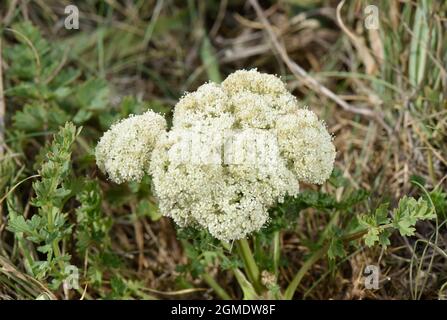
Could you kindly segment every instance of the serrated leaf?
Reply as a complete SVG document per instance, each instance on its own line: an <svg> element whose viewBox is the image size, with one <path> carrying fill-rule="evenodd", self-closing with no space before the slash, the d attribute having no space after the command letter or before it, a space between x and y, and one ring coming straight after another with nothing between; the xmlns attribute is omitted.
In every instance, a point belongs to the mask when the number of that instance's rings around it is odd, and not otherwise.
<svg viewBox="0 0 447 320"><path fill-rule="evenodd" d="M390 231L385 229L386 230L382 230L382 231L379 235L379 239L378 241L380 245L386 248L389 244L390 246L390 241L389 237L391 236L391 232Z"/></svg>
<svg viewBox="0 0 447 320"><path fill-rule="evenodd" d="M148 200L144 199L139 202L137 209L137 214L140 216L147 216L153 221L158 221L162 216L162 215L158 209L158 207Z"/></svg>
<svg viewBox="0 0 447 320"><path fill-rule="evenodd" d="M33 231L25 220L23 216L11 216L8 225L8 230L9 230L16 233L18 232L27 233L32 233L32 231Z"/></svg>
<svg viewBox="0 0 447 320"><path fill-rule="evenodd" d="M346 251L345 251L343 242L340 238L336 237L332 237L331 241L330 242L327 254L328 254L329 259L334 259L337 257L343 257L346 255Z"/></svg>
<svg viewBox="0 0 447 320"><path fill-rule="evenodd" d="M388 212L389 204L387 203L382 203L375 211L375 221L377 226L380 225L387 224L391 221L390 220L388 217Z"/></svg>
<svg viewBox="0 0 447 320"><path fill-rule="evenodd" d="M447 193L443 192L442 188L438 188L430 192L430 197L432 202L433 202L437 215L445 220L447 217Z"/></svg>
<svg viewBox="0 0 447 320"><path fill-rule="evenodd" d="M413 198L411 198L404 196L399 202L398 207L394 210L393 217L393 226L397 229L402 236L410 236L414 235L416 222L420 220L425 220L432 219L436 217L434 210L428 205L427 201L422 198L421 197L418 201Z"/></svg>
<svg viewBox="0 0 447 320"><path fill-rule="evenodd" d="M90 111L96 110L97 111L103 110L108 104L108 99L110 95L110 91L107 82L103 80L99 79L90 79L82 84L77 90L76 94L76 98L79 104L79 107Z"/></svg>
<svg viewBox="0 0 447 320"><path fill-rule="evenodd" d="M367 233L364 237L365 244L369 247L370 247L374 246L375 243L380 241L379 234L380 233L379 229L375 227L370 227L372 228L369 228Z"/></svg>
<svg viewBox="0 0 447 320"><path fill-rule="evenodd" d="M24 82L8 89L4 91L6 95L11 97L15 97L33 99L38 99L41 97L41 93L38 87L33 83L30 83Z"/></svg>
<svg viewBox="0 0 447 320"><path fill-rule="evenodd" d="M339 209L349 209L353 207L355 205L363 201L368 198L369 194L370 193L363 189L357 189L359 190L355 190L344 199L340 202L335 205Z"/></svg>

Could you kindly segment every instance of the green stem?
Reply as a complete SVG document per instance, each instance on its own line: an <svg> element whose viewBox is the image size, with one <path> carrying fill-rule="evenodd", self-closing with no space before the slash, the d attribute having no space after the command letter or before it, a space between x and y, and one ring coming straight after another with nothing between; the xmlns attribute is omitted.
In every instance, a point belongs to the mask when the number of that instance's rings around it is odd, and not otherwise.
<svg viewBox="0 0 447 320"><path fill-rule="evenodd" d="M301 268L300 268L287 288L284 294L284 300L290 300L293 298L294 294L302 279L311 267L320 259L326 254L330 244L325 244L324 246L312 254L309 259L305 261ZM344 243L348 243L348 242L356 240L364 236L369 230L365 229L351 234L343 237L342 239Z"/></svg>
<svg viewBox="0 0 447 320"><path fill-rule="evenodd" d="M277 231L274 233L273 242L273 263L274 273L277 278L279 272L280 252L280 233L281 232Z"/></svg>
<svg viewBox="0 0 447 320"><path fill-rule="evenodd" d="M358 239L362 237L366 234L368 233L368 229L364 229L359 231L343 237L342 240L345 244L346 244L350 242ZM384 225L383 228L387 228L389 227L388 225Z"/></svg>
<svg viewBox="0 0 447 320"><path fill-rule="evenodd" d="M244 268L250 281L258 293L262 292L262 286L260 282L260 272L254 258L248 242L246 239L241 239L236 241L237 246L239 254L244 264Z"/></svg>
<svg viewBox="0 0 447 320"><path fill-rule="evenodd" d="M53 206L50 205L49 207L44 210L48 213L47 217L48 221L48 227L50 231L53 231L55 226L54 225L55 220L56 222L56 217L52 215L55 211L53 210ZM59 240L55 239L52 241L52 245L54 256L55 258L59 258L62 256L59 245ZM61 270L60 271L62 274L64 271L64 264L62 260L58 259L58 266L59 266Z"/></svg>
<svg viewBox="0 0 447 320"><path fill-rule="evenodd" d="M231 298L229 294L218 284L212 276L207 273L203 273L202 276L203 280L209 285L222 300L231 300Z"/></svg>
<svg viewBox="0 0 447 320"><path fill-rule="evenodd" d="M302 279L307 272L313 265L316 262L327 253L328 247L328 245L326 245L321 248L312 254L310 258L304 262L302 266L296 274L284 293L284 299L286 300L290 300L292 299L295 292Z"/></svg>

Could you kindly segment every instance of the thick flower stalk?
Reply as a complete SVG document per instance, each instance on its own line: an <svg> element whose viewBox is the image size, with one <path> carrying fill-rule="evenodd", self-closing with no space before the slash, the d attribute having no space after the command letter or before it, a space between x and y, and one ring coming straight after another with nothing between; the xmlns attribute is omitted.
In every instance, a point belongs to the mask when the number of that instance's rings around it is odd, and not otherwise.
<svg viewBox="0 0 447 320"><path fill-rule="evenodd" d="M203 85L196 91L185 95L175 106L172 128L167 132L166 123L162 117L150 111L140 116L133 116L116 124L105 134L98 144L96 154L98 166L115 182L138 181L147 173L151 176L161 212L181 226L195 226L205 228L216 238L226 241L244 238L249 234L262 228L269 220L268 210L287 195L294 196L299 193L299 182L321 184L331 175L335 156L335 149L332 139L325 126L312 111L300 108L296 99L286 88L284 83L276 76L260 73L255 70L242 70L229 75L222 84L208 83Z"/></svg>

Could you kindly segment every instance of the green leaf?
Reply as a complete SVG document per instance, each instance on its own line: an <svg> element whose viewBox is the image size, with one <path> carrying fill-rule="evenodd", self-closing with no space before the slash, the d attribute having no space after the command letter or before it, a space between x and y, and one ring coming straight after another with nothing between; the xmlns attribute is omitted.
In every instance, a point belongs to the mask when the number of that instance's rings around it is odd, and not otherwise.
<svg viewBox="0 0 447 320"><path fill-rule="evenodd" d="M365 244L369 247L375 246L374 245L375 243L380 241L379 235L380 233L380 229L375 227L370 227L368 230L368 232L364 237Z"/></svg>
<svg viewBox="0 0 447 320"><path fill-rule="evenodd" d="M447 193L443 192L442 188L438 188L430 192L429 196L434 205L436 212L439 217L443 219L447 219ZM427 196L425 196L426 201L429 201Z"/></svg>
<svg viewBox="0 0 447 320"><path fill-rule="evenodd" d="M380 245L386 248L389 244L390 246L390 239L389 239L391 235L391 231L386 229L385 230L381 230L383 231L379 234L379 239L378 241Z"/></svg>
<svg viewBox="0 0 447 320"><path fill-rule="evenodd" d="M103 110L107 107L108 103L108 99L110 95L110 90L106 81L101 79L90 79L82 84L77 90L76 94L76 98L80 108L85 109L91 111L99 111Z"/></svg>
<svg viewBox="0 0 447 320"><path fill-rule="evenodd" d="M23 109L23 110L16 112L13 118L15 128L27 132L31 132L42 131L46 129L55 129L66 122L69 116L66 113L56 106L47 107L43 104L39 103L33 103L31 104L26 104Z"/></svg>
<svg viewBox="0 0 447 320"><path fill-rule="evenodd" d="M393 215L393 221L392 221L394 228L398 229L402 236L410 236L414 235L416 222L419 220L425 220L432 219L436 217L435 213L432 207L431 208L425 199L421 198L418 201L412 198L405 196L399 201L398 207L394 210Z"/></svg>
<svg viewBox="0 0 447 320"><path fill-rule="evenodd" d="M33 99L39 99L41 96L41 92L38 87L34 84L32 83L23 82L19 84L4 91L7 96L14 97Z"/></svg>
<svg viewBox="0 0 447 320"><path fill-rule="evenodd" d="M337 188L344 186L346 186L345 187L349 185L349 180L344 177L343 176L343 172L337 167L335 167L328 181L330 184Z"/></svg>
<svg viewBox="0 0 447 320"><path fill-rule="evenodd" d="M374 214L375 220L375 225L377 226L385 224L387 224L391 221L390 220L388 217L388 212L389 204L387 203L382 203L375 211L375 216Z"/></svg>
<svg viewBox="0 0 447 320"><path fill-rule="evenodd" d="M416 222L420 220L426 220L435 218L436 216L433 208L429 206L428 202L422 198L418 200L405 196L399 201L398 207L393 210L393 215L392 219L388 218L388 203L382 204L375 210L374 215L363 215L358 218L359 224L367 229L367 233L364 237L365 243L368 246L372 246L377 243L386 246L390 244L389 238L392 233L386 228L392 228L397 229L402 236L410 236L414 235Z"/></svg>
<svg viewBox="0 0 447 320"><path fill-rule="evenodd" d="M219 69L219 64L217 59L215 56L214 49L208 37L204 36L201 48L200 53L203 63L208 75L208 77L212 82L220 83L222 80Z"/></svg>
<svg viewBox="0 0 447 320"><path fill-rule="evenodd" d="M336 200L333 196L326 193L318 192L310 190L305 190L298 194L295 201L297 205L304 209L310 207L315 208L319 208L324 209L322 208L330 209L336 207Z"/></svg>
<svg viewBox="0 0 447 320"><path fill-rule="evenodd" d="M77 225L76 231L78 251L83 254L89 247L95 247L98 249L103 251L109 248L111 241L109 234L112 224L112 219L103 214L101 208L102 198L99 185L96 180L86 180L84 184L83 189L76 197L81 205L76 209Z"/></svg>
<svg viewBox="0 0 447 320"><path fill-rule="evenodd" d="M334 259L337 257L344 257L346 254L346 250L345 252L344 245L342 239L341 239L337 237L332 237L329 244L328 252L327 252L329 259Z"/></svg>
<svg viewBox="0 0 447 320"><path fill-rule="evenodd" d="M355 190L340 202L335 205L337 209L349 209L353 207L355 205L363 201L368 198L369 194L370 193L363 189L357 189L359 190Z"/></svg>
<svg viewBox="0 0 447 320"><path fill-rule="evenodd" d="M73 120L75 123L80 124L85 122L90 119L95 112L97 113L103 110L108 106L109 102L110 90L106 81L101 79L90 79L82 84L77 90L75 94L76 102L78 109L79 109Z"/></svg>
<svg viewBox="0 0 447 320"><path fill-rule="evenodd" d="M159 211L157 206L150 201L146 199L142 199L139 203L137 207L137 214L140 216L145 216L149 217L152 221L158 221L162 216L161 212Z"/></svg>
<svg viewBox="0 0 447 320"><path fill-rule="evenodd" d="M33 231L25 220L23 216L10 216L10 218L7 229L15 233L21 232L30 234Z"/></svg>
<svg viewBox="0 0 447 320"><path fill-rule="evenodd" d="M369 247L373 246L378 242L386 243L387 241L383 238L387 236L386 232L383 236L382 234L385 230L382 226L387 224L391 221L388 217L388 203L383 203L377 208L372 215L364 215L359 217L358 220L359 224L367 229L367 233L364 237L365 244Z"/></svg>

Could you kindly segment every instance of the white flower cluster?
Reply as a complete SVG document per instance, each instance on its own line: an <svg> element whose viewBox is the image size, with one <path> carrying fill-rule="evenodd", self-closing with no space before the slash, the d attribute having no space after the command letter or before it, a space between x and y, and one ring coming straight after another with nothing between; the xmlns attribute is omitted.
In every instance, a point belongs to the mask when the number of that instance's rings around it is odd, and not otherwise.
<svg viewBox="0 0 447 320"><path fill-rule="evenodd" d="M100 140L96 148L96 161L98 166L103 172L107 172L111 180L117 183L129 181L140 181L144 174L148 171L151 155L157 140L166 130L166 120L161 116L152 111L148 111L141 115L131 115L130 117L115 124L106 132Z"/></svg>
<svg viewBox="0 0 447 320"><path fill-rule="evenodd" d="M241 70L232 74L220 85L212 83L203 84L197 91L185 95L175 106L173 126L166 132L166 123L162 117L152 112L139 116L134 116L115 125L105 134L99 143L96 152L98 165L114 182L137 181L146 173L151 174L161 213L171 217L181 226L199 226L207 229L216 238L226 241L243 238L252 232L260 229L269 219L268 211L275 203L283 201L286 195L295 196L299 190L299 181L322 184L331 174L335 157L335 149L330 135L323 124L313 112L299 107L296 98L290 94L281 80L275 76L258 72Z"/></svg>

